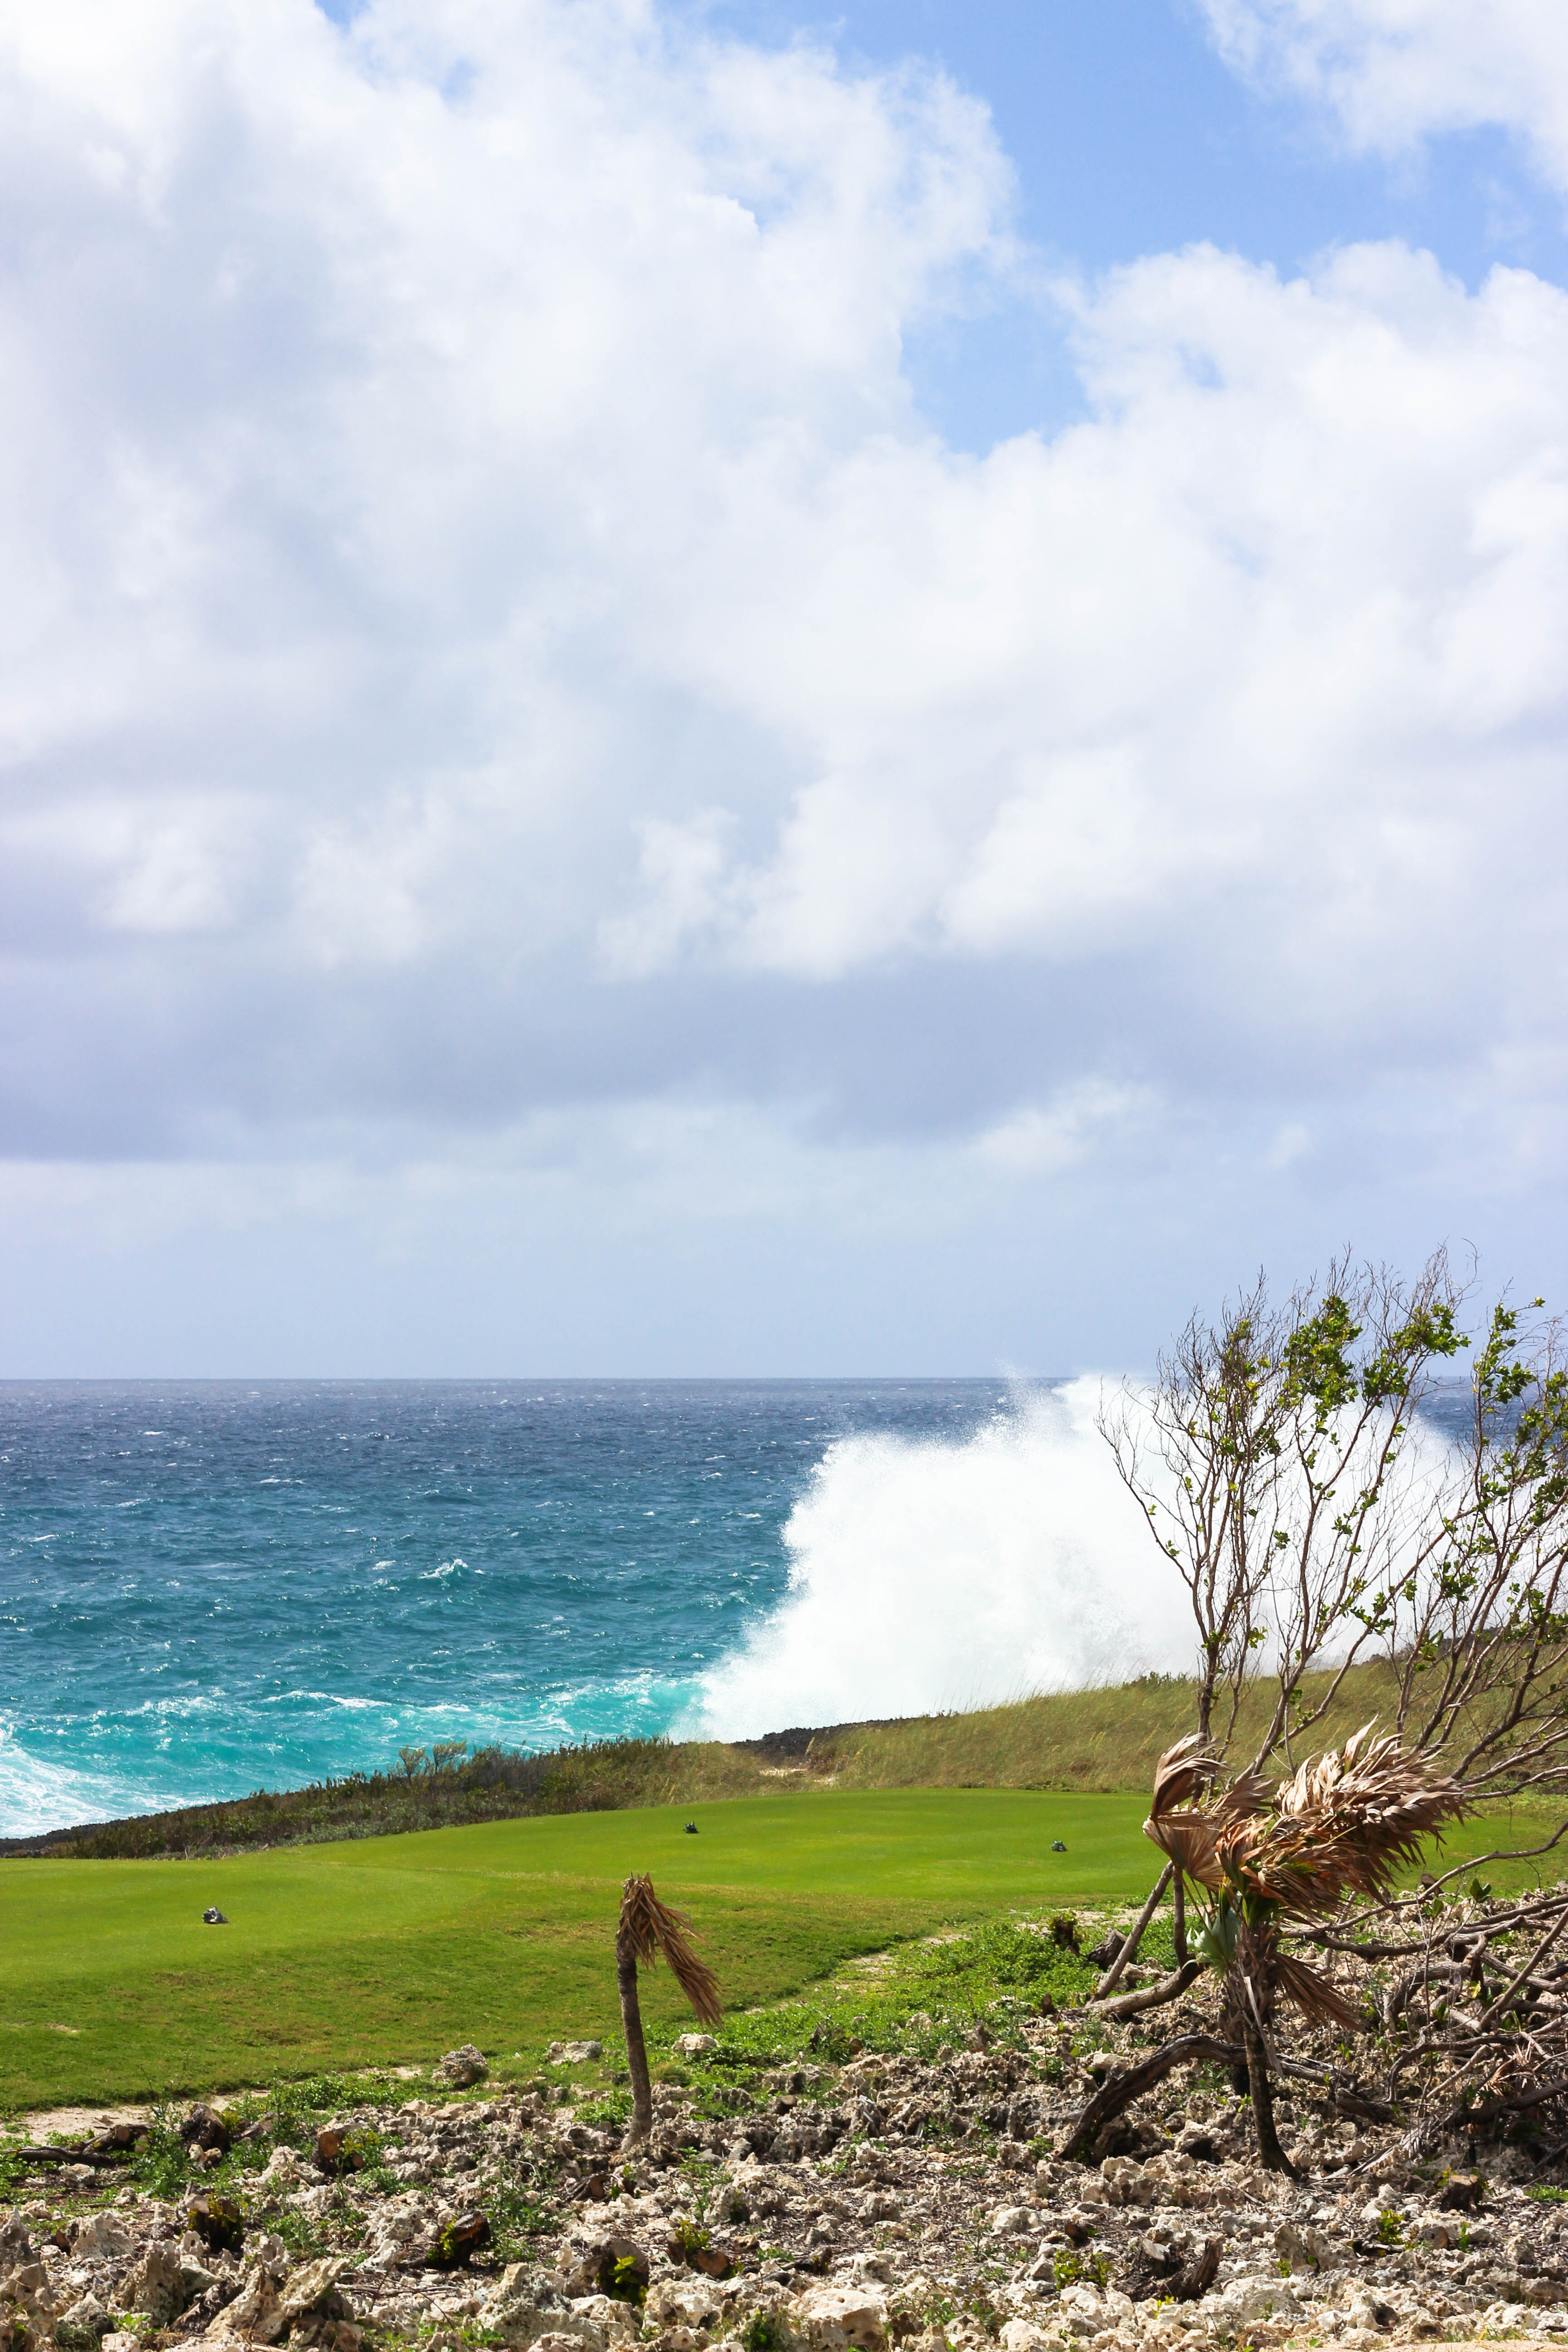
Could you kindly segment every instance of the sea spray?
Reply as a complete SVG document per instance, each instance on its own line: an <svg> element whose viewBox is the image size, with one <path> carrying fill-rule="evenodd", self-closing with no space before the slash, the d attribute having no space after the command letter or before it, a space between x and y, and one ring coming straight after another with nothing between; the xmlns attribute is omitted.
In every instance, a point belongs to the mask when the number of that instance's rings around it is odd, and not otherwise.
<svg viewBox="0 0 1568 2352"><path fill-rule="evenodd" d="M1125 1680L1150 1669L1191 1671L1194 1624L1183 1586L1120 1479L1097 1423L1102 1383L1088 1377L1047 1391L1024 1391L966 1441L858 1434L834 1443L815 1470L784 1531L791 1563L788 1594L732 1654L702 1675L700 1702L679 1729L736 1738L773 1728L918 1714L1001 1701L1024 1693Z"/></svg>

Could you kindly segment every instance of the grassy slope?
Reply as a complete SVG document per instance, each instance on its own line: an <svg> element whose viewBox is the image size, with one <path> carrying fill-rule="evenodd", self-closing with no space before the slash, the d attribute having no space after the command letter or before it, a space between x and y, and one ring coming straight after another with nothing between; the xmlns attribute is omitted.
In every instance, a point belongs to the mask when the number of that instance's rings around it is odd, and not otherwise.
<svg viewBox="0 0 1568 2352"><path fill-rule="evenodd" d="M12 1862L0 1875L0 2102L10 2105L219 2086L328 2066L424 2060L466 2037L530 2070L552 2037L614 2030L611 1938L621 1880L630 1869L650 1868L662 1894L690 1909L734 2007L779 1999L858 1954L941 1925L1026 1905L1138 1897L1150 1881L1141 1798L986 1791L857 1793L818 1790L698 1808L643 1810L512 1822L199 1862ZM675 2020L678 2002L662 1971L648 1989L651 2021ZM232 1924L206 1928L200 1912L216 1902Z"/></svg>
<svg viewBox="0 0 1568 2352"><path fill-rule="evenodd" d="M376 1837L476 1822L782 1795L826 1779L841 1789L1001 1788L1106 1792L1147 1790L1158 1754L1195 1724L1194 1686L1186 1678L1151 1676L1128 1685L1036 1697L996 1707L818 1733L807 1753L650 1739L611 1740L531 1758L490 1749L440 1777L363 1776L104 1825L52 1847L53 1853L101 1859L261 1851L290 1843ZM1310 1753L1341 1741L1367 1719L1393 1720L1392 1695L1386 1668L1370 1664L1349 1674L1331 1711L1308 1737ZM1271 1709L1273 1691L1262 1681L1247 1691L1230 1751L1238 1759L1258 1745ZM1329 1678L1315 1675L1304 1686L1312 1704ZM42 1847L13 1840L5 1859Z"/></svg>

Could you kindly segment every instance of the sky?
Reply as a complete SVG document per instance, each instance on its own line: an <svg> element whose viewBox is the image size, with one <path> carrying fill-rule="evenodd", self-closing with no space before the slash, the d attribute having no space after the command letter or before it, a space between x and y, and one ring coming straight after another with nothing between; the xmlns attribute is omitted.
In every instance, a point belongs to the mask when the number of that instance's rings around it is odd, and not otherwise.
<svg viewBox="0 0 1568 2352"><path fill-rule="evenodd" d="M1289 1284L1346 1245L1411 1268L1437 1243L1478 1253L1483 1286L1562 1295L1568 678L1568 15L1552 0L868 0L829 15L765 0L4 0L0 22L0 1369L6 1377L1051 1373L1142 1367L1178 1322L1264 1266Z"/></svg>

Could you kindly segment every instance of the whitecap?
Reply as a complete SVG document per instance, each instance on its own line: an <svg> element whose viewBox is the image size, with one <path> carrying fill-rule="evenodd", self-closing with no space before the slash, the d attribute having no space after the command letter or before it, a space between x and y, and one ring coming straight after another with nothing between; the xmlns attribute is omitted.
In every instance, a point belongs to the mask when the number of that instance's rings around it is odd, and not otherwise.
<svg viewBox="0 0 1568 2352"><path fill-rule="evenodd" d="M787 1595L735 1651L700 1675L700 1699L677 1727L678 1735L739 1738L778 1727L932 1713L1189 1665L1193 1632L1184 1593L1121 1482L1095 1422L1102 1385L1088 1379L1028 1395L963 1443L867 1434L830 1445L784 1531L792 1563Z"/></svg>

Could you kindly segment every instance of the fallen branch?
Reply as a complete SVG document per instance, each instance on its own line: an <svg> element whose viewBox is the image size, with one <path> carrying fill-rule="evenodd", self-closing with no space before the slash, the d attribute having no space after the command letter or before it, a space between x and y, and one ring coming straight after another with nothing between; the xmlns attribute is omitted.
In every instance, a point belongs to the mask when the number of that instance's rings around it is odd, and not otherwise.
<svg viewBox="0 0 1568 2352"><path fill-rule="evenodd" d="M1137 2065L1108 2078L1080 2113L1058 2153L1067 2160L1079 2160L1103 2126L1181 2065L1205 2062L1230 2068L1245 2063L1242 2047L1206 2034L1192 2034L1167 2042Z"/></svg>
<svg viewBox="0 0 1568 2352"><path fill-rule="evenodd" d="M1457 2105L1444 2119L1447 2129L1468 2128L1492 2121L1505 2114L1544 2104L1556 2097L1568 2095L1568 2075L1530 2091L1494 2098L1475 2105Z"/></svg>
<svg viewBox="0 0 1568 2352"><path fill-rule="evenodd" d="M1125 2019L1175 2000L1190 1989L1203 1972L1204 1963L1194 1960L1189 1960L1171 1976L1155 1984L1121 1996L1104 2005L1102 2014L1114 2019Z"/></svg>

